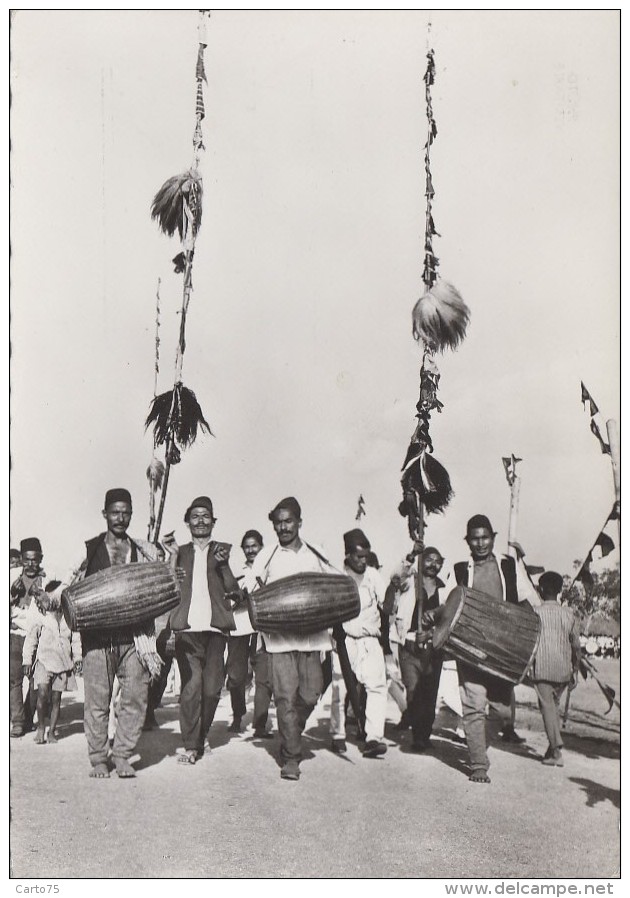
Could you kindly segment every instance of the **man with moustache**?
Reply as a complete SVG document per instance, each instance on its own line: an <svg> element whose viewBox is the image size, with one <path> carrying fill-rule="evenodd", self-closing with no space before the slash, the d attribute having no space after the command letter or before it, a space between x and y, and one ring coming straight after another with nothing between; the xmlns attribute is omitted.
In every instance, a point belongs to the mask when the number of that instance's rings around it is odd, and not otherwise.
<svg viewBox="0 0 630 898"><path fill-rule="evenodd" d="M430 738L435 718L435 710L442 666L442 653L433 649L428 640L429 634L427 625L431 619L429 613L438 608L440 603L440 589L444 589L444 584L438 576L443 566L443 558L439 550L433 547L427 547L422 551L421 584L415 582L418 575L415 571L412 580L416 587L399 592L390 630L390 641L398 643L400 669L407 696L407 720L412 730L412 750L422 753L430 748ZM413 549L422 549L419 545Z"/></svg>
<svg viewBox="0 0 630 898"><path fill-rule="evenodd" d="M253 719L253 739L272 739L274 734L267 731L268 713L272 694L270 660L260 634L253 632L245 604L235 614L236 631L228 640L228 688L236 679L242 683L242 691L235 696L231 689L232 705L235 721L238 707L242 709L242 716L245 712L245 686L247 671L247 656L243 659L241 654L232 647L240 639L247 640L246 645L250 654L254 675L255 685ZM250 528L244 535L241 542L241 547L246 559L241 572L237 579L240 585L244 585L247 577L250 573L255 559L263 547L263 538L259 531ZM236 655L241 666L239 672L230 679L230 651ZM238 634L252 634L250 644L250 637Z"/></svg>
<svg viewBox="0 0 630 898"><path fill-rule="evenodd" d="M458 660L457 667L463 715L463 724L470 756L470 781L489 784L486 727L486 704L490 709L490 718L501 723L503 741L517 743L525 741L514 732L513 686L508 682ZM509 557L497 559L494 553L496 535L487 516L478 514L469 519L465 538L471 553L471 559L454 564L455 581L461 586L468 586L499 600L514 603L536 604L540 602L521 562ZM430 611L425 623L433 622L435 613Z"/></svg>
<svg viewBox="0 0 630 898"><path fill-rule="evenodd" d="M365 744L362 757L376 758L386 754L387 746L383 740L387 700L387 686L384 656L380 642L381 628L381 611L385 598L386 588L377 570L367 566L371 545L363 531L357 528L344 534L345 562L343 572L357 583L361 605L359 615L342 625L346 635L345 643L351 667L358 682L366 690L365 721ZM332 657L332 693L330 715L330 728L333 752L340 754L346 752L344 700L346 689L338 656L336 650Z"/></svg>
<svg viewBox="0 0 630 898"><path fill-rule="evenodd" d="M204 744L218 705L225 677L224 656L229 634L236 629L233 608L240 598L240 590L229 565L230 546L212 540L212 533L216 522L211 499L205 495L192 499L183 519L190 529L192 540L180 548L172 535L162 541L168 552L176 555L176 566L183 570L180 604L171 613L170 626L175 635L175 652L181 678L179 710L184 749L177 760L193 766L204 755Z"/></svg>
<svg viewBox="0 0 630 898"><path fill-rule="evenodd" d="M270 654L273 690L280 741L281 777L286 780L298 780L300 776L301 736L307 721L322 693L323 679L320 653L332 649L331 637L326 629L312 634L304 635L291 632L262 634L266 650ZM269 515L279 542L274 546L263 550L256 556L246 587L250 589L291 575L305 572L336 573L321 552L301 539L300 532L302 522L300 505L293 496L279 501Z"/></svg>
<svg viewBox="0 0 630 898"><path fill-rule="evenodd" d="M116 727L112 748L112 759L118 777L125 779L135 777L135 771L129 761L134 752L145 721L150 677L158 674L160 662L156 647L154 619L149 619L139 625L105 630L95 629L82 631L84 691L84 725L91 768L90 776L98 779L109 778L108 753L108 725L114 678L118 679L121 687ZM141 562L158 561L158 552L155 546L141 539L133 539L127 534L133 512L130 492L123 488L107 490L102 513L107 523L107 530L86 542L86 556L79 568L75 582L112 566Z"/></svg>

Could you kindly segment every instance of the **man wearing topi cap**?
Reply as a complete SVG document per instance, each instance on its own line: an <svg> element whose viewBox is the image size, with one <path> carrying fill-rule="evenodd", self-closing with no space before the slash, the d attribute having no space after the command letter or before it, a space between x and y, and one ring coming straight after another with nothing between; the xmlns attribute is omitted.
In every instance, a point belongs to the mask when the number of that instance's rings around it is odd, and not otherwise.
<svg viewBox="0 0 630 898"><path fill-rule="evenodd" d="M464 726L470 758L470 781L489 784L486 727L486 704L490 709L490 718L501 724L503 741L518 743L525 741L514 732L514 705L512 684L459 660L457 665ZM487 516L478 513L468 520L465 539L471 552L470 560L454 564L454 576L458 585L471 587L493 598L512 603L536 603L540 601L521 561L507 556L497 561L494 551L496 534ZM427 617L433 617L435 612L428 612Z"/></svg>
<svg viewBox="0 0 630 898"><path fill-rule="evenodd" d="M380 642L381 628L380 610L384 603L386 587L377 570L367 564L371 548L369 540L358 527L344 534L345 561L344 573L356 582L361 602L360 615L342 625L347 637L345 641L351 667L358 681L366 690L364 758L376 758L386 753L388 747L383 741L387 700L387 686L384 656ZM338 656L336 650L332 657L332 689L330 727L332 738L332 748L335 753L346 752L344 702L346 689Z"/></svg>
<svg viewBox="0 0 630 898"><path fill-rule="evenodd" d="M90 776L99 779L109 777L108 750L108 724L114 677L120 682L120 701L112 750L112 760L119 778L133 778L136 773L129 760L134 753L146 716L149 679L159 673L160 662L156 647L154 620L149 619L138 625L116 629L91 629L82 631L84 691L84 725L91 768ZM86 555L79 568L74 583L111 567L132 563L153 562L159 560L156 547L142 539L133 539L127 534L132 515L132 502L130 492L123 487L107 490L102 511L108 530L86 541Z"/></svg>
<svg viewBox="0 0 630 898"><path fill-rule="evenodd" d="M179 548L173 536L163 538L163 545L171 555L176 555L176 565L185 572L181 584L181 602L170 615L170 625L175 635L175 651L181 678L180 701L180 726L184 743L184 752L179 755L179 762L193 765L203 756L205 740L215 715L225 677L224 655L229 634L235 631L233 607L240 594L237 582L229 566L230 545L212 540L212 533L216 522L211 499L205 495L194 498L185 513L184 520L190 530L192 540Z"/></svg>
<svg viewBox="0 0 630 898"><path fill-rule="evenodd" d="M327 629L306 635L291 632L262 634L266 649L271 658L272 681L280 741L281 777L288 780L298 780L300 775L301 736L306 724L322 692L323 678L320 653L330 651L332 644ZM278 540L275 545L264 549L257 555L246 583L248 590L288 576L305 572L336 573L319 550L301 539L300 532L302 522L300 505L294 497L288 497L278 502L269 515Z"/></svg>

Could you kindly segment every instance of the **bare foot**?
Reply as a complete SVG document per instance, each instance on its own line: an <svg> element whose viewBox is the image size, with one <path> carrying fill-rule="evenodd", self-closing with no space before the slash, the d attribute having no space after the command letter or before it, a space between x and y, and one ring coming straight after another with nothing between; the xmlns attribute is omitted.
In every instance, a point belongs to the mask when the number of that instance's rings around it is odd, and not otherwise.
<svg viewBox="0 0 630 898"><path fill-rule="evenodd" d="M118 758L119 759L115 759L115 765L116 773L119 778L132 778L136 776L135 770L127 760Z"/></svg>
<svg viewBox="0 0 630 898"><path fill-rule="evenodd" d="M479 771L476 771L471 774L469 778L470 781L476 783L490 784L491 782L490 778L486 774L483 770Z"/></svg>
<svg viewBox="0 0 630 898"><path fill-rule="evenodd" d="M101 763L94 766L90 772L89 776L92 778L110 778L110 773L108 768L105 763Z"/></svg>
<svg viewBox="0 0 630 898"><path fill-rule="evenodd" d="M58 742L58 737L56 732L55 731L49 730L49 732L47 738L48 743L54 744Z"/></svg>
<svg viewBox="0 0 630 898"><path fill-rule="evenodd" d="M38 728L34 737L34 742L37 744L44 744L46 740L45 741L45 736L44 729Z"/></svg>
<svg viewBox="0 0 630 898"><path fill-rule="evenodd" d="M201 754L195 750L187 750L178 755L178 763L193 765L199 760L200 760Z"/></svg>

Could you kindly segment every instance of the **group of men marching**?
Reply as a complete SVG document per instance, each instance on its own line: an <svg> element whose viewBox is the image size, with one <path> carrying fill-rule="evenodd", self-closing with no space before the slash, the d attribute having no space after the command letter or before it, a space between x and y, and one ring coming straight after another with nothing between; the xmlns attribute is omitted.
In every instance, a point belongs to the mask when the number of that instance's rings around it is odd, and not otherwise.
<svg viewBox="0 0 630 898"><path fill-rule="evenodd" d="M200 761L226 679L233 711L232 730L238 732L246 712L245 694L250 664L255 678L253 738L274 738L268 730L268 711L272 696L275 703L282 779L299 780L303 730L325 688L323 658L332 659L330 730L332 751L345 753L345 697L349 688L355 697L357 683L365 698L361 717L364 758L378 758L388 751L384 738L388 685L384 653L395 643L408 706L403 724L411 726L413 751L429 750L443 658L431 645L430 635L447 591L440 575L444 560L437 549L416 543L399 575L386 584L376 567L369 565L372 546L360 528L344 534L344 573L356 583L360 599L360 614L333 631L254 633L247 610L246 595L287 576L308 572L339 574L320 549L301 538L302 510L294 496L279 501L268 515L278 540L266 547L258 530L247 530L241 544L245 559L242 571L231 571L229 545L212 539L216 519L211 498L202 495L192 500L184 516L192 540L179 547L172 533L162 539L163 550L128 534L133 509L130 493L124 489L108 490L102 513L108 529L86 543L86 552L76 574L75 581L114 566L166 559L180 581L181 601L169 615L131 627L83 630L77 672L82 672L85 692L84 721L92 778L109 778L112 767L121 779L135 776L131 760L143 728L151 724L165 685L165 671L171 661L166 646L173 641L181 682L178 714L184 747L177 760L190 766ZM53 615L62 641L60 599L63 583L46 583L39 540L22 542L23 573L11 584L11 736L22 736L28 729L28 697L22 701L22 676L30 674L39 655L24 643L35 616ZM514 704L511 684L458 661L457 665L463 724L470 757L470 780L489 783L486 732L486 705L500 721L504 741L524 741L514 732ZM454 566L452 585L472 586L495 601L540 603L536 592L517 559L495 557L493 528L486 517L478 514L469 520L466 535L471 558ZM120 686L115 734L110 745L108 725L115 678ZM49 690L54 678L74 671L48 670L43 681ZM48 666L70 664L64 654L61 661L48 654ZM550 759L562 747L550 741ZM422 557L421 571L416 572L418 555Z"/></svg>

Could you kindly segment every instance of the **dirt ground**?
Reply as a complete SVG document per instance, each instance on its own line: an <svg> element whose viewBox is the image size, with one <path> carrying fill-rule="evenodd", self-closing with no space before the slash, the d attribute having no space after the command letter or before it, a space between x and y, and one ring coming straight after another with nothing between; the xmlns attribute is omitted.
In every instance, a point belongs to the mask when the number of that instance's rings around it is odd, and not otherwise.
<svg viewBox="0 0 630 898"><path fill-rule="evenodd" d="M453 740L456 718L442 707L436 721L434 749L422 756L409 752L410 734L402 736L387 726L388 753L380 760L364 760L351 735L347 756L336 756L329 751L328 722L329 694L325 695L310 719L304 739L305 753L300 782L281 781L276 759L277 741L253 742L250 728L238 736L228 733L229 699L224 694L210 736L211 751L194 768L176 763L175 752L180 746L176 699L168 696L157 713L160 730L144 733L139 744L135 780L91 780L82 725L82 692L64 695L59 744L36 746L31 735L11 742L11 866L13 878L234 877L458 877L594 877L610 879L620 876L620 719L618 707L605 716L607 704L591 678L574 690L565 737L565 767L548 769L539 762L547 744L532 689L517 686L517 729L527 738L523 748L494 743L490 752L492 785L486 786L468 782L466 747ZM599 674L619 692L619 661L597 661ZM398 711L391 704L391 721L398 720Z"/></svg>

